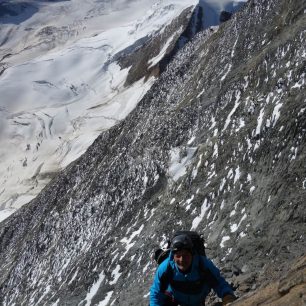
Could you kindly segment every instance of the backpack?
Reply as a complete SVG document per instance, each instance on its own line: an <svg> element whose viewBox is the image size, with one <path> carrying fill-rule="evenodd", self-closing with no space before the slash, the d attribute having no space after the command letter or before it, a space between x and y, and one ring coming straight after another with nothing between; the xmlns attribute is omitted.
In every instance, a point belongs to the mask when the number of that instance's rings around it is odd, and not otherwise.
<svg viewBox="0 0 306 306"><path fill-rule="evenodd" d="M203 264L201 260L200 269L200 280L195 283L190 283L189 286L183 286L184 292L188 294L195 294L201 290L203 283L207 283L211 288L215 287L218 283L216 279L210 271L204 267L204 262ZM199 255L207 257L206 256L203 236L198 233L194 231L177 231L174 235L172 239L177 236L184 234L188 235L191 239L193 243L193 252ZM160 281L161 283L161 291L164 292L167 288L170 283L175 288L177 286L173 280L173 272L172 267L168 264L167 268ZM154 258L159 266L165 259L169 257L171 249L170 248L172 242L168 239L168 244L165 250L161 249L155 250Z"/></svg>

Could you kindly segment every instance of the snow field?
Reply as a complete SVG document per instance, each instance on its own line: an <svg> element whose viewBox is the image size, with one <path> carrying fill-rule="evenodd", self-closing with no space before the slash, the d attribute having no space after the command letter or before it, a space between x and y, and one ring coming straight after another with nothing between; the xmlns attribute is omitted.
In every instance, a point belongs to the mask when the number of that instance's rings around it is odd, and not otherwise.
<svg viewBox="0 0 306 306"><path fill-rule="evenodd" d="M137 104L154 82L153 78L145 83L141 80L126 89L124 85L129 68L123 70L111 59L116 53L130 46L140 38L151 35L169 23L186 8L198 2L181 0L157 2L145 1L140 3L131 1L128 6L119 1L114 1L94 11L94 8L101 4L90 1L79 1L78 9L70 3L49 3L40 6L40 11L24 22L6 44L11 48L17 48L19 38L24 34L22 29L27 27L30 22L33 28L48 25L51 21L55 32L68 23L67 29L74 33L71 37L67 37L65 43L57 40L53 49L28 53L24 51L16 55L0 78L0 119L1 135L0 168L2 189L0 202L5 209L15 210L35 197L50 179L52 175L82 155L102 131L107 129L126 117ZM27 43L35 43L35 39L29 33ZM15 27L7 23L6 28ZM1 216L8 216L8 211ZM79 17L80 23L76 23Z"/></svg>

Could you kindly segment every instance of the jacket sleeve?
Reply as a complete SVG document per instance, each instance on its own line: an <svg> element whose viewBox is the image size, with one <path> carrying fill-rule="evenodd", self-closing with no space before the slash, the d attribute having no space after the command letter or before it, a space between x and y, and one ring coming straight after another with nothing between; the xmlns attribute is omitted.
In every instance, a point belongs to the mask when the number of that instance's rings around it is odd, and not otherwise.
<svg viewBox="0 0 306 306"><path fill-rule="evenodd" d="M214 277L216 281L214 286L213 289L220 298L222 298L226 295L233 295L234 297L234 293L231 287L221 275L219 270L212 262L212 261L206 258L204 259L205 265L210 271Z"/></svg>
<svg viewBox="0 0 306 306"><path fill-rule="evenodd" d="M150 306L161 306L165 304L166 296L161 290L161 281L162 275L166 272L168 261L169 260L165 260L158 268L155 274L154 280L150 290Z"/></svg>

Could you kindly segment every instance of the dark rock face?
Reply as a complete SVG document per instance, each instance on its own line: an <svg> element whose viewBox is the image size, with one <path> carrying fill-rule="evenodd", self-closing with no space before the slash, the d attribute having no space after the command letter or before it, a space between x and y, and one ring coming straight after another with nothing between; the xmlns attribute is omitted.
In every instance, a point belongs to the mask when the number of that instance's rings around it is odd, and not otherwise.
<svg viewBox="0 0 306 306"><path fill-rule="evenodd" d="M101 134L83 156L73 163L47 186L38 197L0 225L0 270L0 304L7 305L93 305L102 301L109 305L147 305L149 288L153 278L155 265L151 258L154 249L165 241L177 229L193 229L205 234L208 246L207 254L222 270L227 279L238 287L237 294L242 295L287 271L291 260L305 253L306 212L304 206L306 195L305 159L306 155L305 44L306 46L304 1L269 0L265 1L249 1L242 11L236 14L215 33L201 32L179 52L158 80L132 113L116 126ZM208 305L215 300L210 297Z"/></svg>
<svg viewBox="0 0 306 306"><path fill-rule="evenodd" d="M147 78L152 75L159 76L167 67L169 63L178 51L202 29L202 20L201 7L197 6L193 11L192 7L186 9L175 19L170 24L160 31L149 37L145 37L139 40L133 45L115 55L112 61L116 60L122 68L130 68L128 77L125 84L126 86L130 85L144 77ZM156 64L152 59L157 58L164 48L166 49L160 59Z"/></svg>
<svg viewBox="0 0 306 306"><path fill-rule="evenodd" d="M122 51L119 54L115 55L113 60L117 60L121 68L130 68L128 77L125 84L126 86L130 85L144 77L147 78L152 75L160 75L158 63L151 63L150 61L159 55L165 45L167 47L165 54L170 53L174 48L177 41L188 25L192 12L192 6L182 12L179 17L175 19L160 33L156 33L150 37L145 37L139 40L133 45ZM171 42L167 45L168 40Z"/></svg>
<svg viewBox="0 0 306 306"><path fill-rule="evenodd" d="M231 17L232 15L232 13L226 11L222 11L220 15L220 21L221 23L224 22L228 21Z"/></svg>

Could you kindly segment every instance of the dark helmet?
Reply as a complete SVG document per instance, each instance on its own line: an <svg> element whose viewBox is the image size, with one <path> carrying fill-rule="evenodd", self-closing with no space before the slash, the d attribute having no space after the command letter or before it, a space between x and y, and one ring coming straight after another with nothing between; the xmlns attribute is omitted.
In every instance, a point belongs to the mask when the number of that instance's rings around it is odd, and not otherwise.
<svg viewBox="0 0 306 306"><path fill-rule="evenodd" d="M182 235L175 236L172 241L171 246L171 248L172 252L176 252L182 250L182 249L186 249L192 251L193 247L193 244L191 239L188 235L184 234L180 234Z"/></svg>

